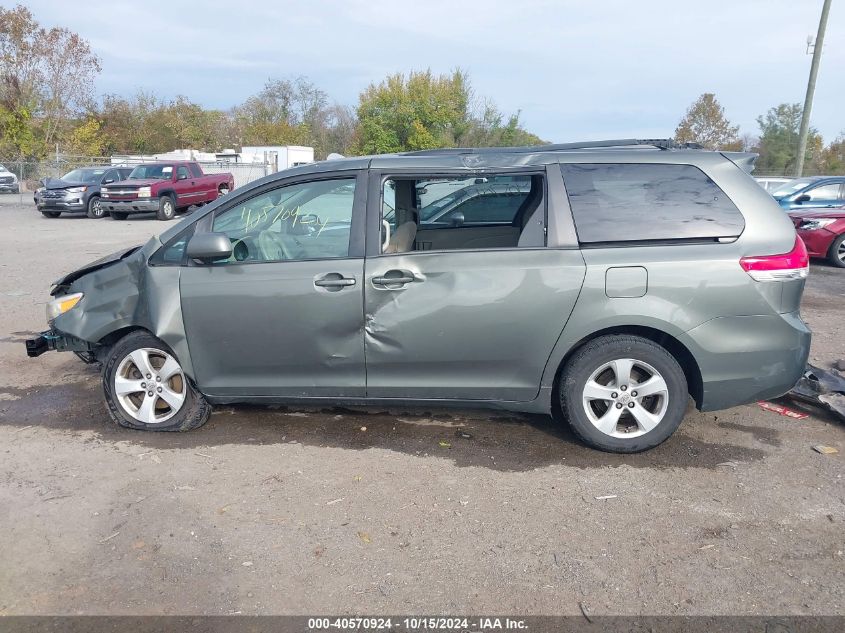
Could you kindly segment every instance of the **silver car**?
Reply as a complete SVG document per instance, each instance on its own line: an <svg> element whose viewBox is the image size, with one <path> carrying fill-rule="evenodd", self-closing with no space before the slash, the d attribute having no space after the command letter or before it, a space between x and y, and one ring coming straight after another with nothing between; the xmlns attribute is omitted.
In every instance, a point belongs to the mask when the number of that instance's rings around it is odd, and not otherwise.
<svg viewBox="0 0 845 633"><path fill-rule="evenodd" d="M415 404L496 408L556 415L590 446L613 452L639 452L663 442L680 426L691 398L700 410L709 411L782 395L802 376L811 336L798 312L809 260L789 218L749 174L755 156L676 148L669 142L625 140L522 148L440 150L328 161L294 168L266 177L210 204L145 245L109 256L57 280L47 310L49 329L26 345L31 357L50 349L73 351L85 361L101 363L105 401L115 423L134 429L174 431L200 427L218 403L276 403ZM443 213L430 211L444 198Z"/></svg>

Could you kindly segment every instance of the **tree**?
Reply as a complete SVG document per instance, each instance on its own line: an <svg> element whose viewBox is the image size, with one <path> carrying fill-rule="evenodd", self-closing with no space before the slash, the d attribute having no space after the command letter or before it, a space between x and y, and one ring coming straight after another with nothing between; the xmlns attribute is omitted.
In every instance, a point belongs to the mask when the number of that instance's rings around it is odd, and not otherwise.
<svg viewBox="0 0 845 633"><path fill-rule="evenodd" d="M842 131L838 137L826 148L822 151L822 158L820 166L821 173L828 175L840 175L845 174L845 131Z"/></svg>
<svg viewBox="0 0 845 633"><path fill-rule="evenodd" d="M703 93L688 109L676 129L674 138L680 143L692 142L698 143L710 150L727 149L738 149L740 145L738 134L739 126L733 126L724 114L724 109L719 103L713 93Z"/></svg>
<svg viewBox="0 0 845 633"><path fill-rule="evenodd" d="M0 102L7 112L17 112L30 121L31 130L41 146L31 150L42 154L62 133L68 132L72 120L83 113L91 105L93 94L93 79L100 70L99 59L92 51L88 42L68 29L56 27L46 29L41 27L26 7L19 5L9 11L0 7ZM18 154L22 152L22 147L17 147Z"/></svg>
<svg viewBox="0 0 845 633"><path fill-rule="evenodd" d="M391 75L378 84L370 84L360 96L358 110L358 147L364 153L382 153L459 146L490 146L536 144L542 142L538 137L525 131L520 125L518 113L505 117L490 100L477 105L468 75L459 69L448 75L434 75L428 70L423 72L412 72L406 77L401 74Z"/></svg>
<svg viewBox="0 0 845 633"><path fill-rule="evenodd" d="M759 143L755 149L760 155L756 165L756 172L783 175L793 174L797 157L799 128L802 115L802 107L799 103L789 104L784 103L769 109L766 114L757 118L760 131ZM807 171L818 170L823 145L822 140L815 128L810 128L806 157Z"/></svg>

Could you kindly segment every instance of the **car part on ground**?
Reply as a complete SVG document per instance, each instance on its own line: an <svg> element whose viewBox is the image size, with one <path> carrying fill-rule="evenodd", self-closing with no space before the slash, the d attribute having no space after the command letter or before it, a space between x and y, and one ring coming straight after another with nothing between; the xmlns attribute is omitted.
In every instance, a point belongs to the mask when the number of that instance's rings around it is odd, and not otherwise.
<svg viewBox="0 0 845 633"><path fill-rule="evenodd" d="M32 357L51 349L73 351L84 360L103 360L110 370L104 385L114 419L134 428L187 429L199 424L199 404L296 402L358 404L397 403L483 407L548 414L563 411L575 433L595 448L630 453L658 445L680 425L691 396L699 410L708 411L781 396L798 381L809 353L810 333L798 313L808 267L807 252L787 214L748 176L754 155L669 148L670 144L636 140L540 147L442 150L331 161L282 171L217 199L136 250L113 255L59 280L51 292L59 304L46 332L26 344ZM116 396L118 378L148 383L142 360L126 360L137 349L153 350L154 370L176 361L184 380L168 385L185 403L137 390ZM420 210L438 208L433 196L450 205L448 218L427 223ZM153 194L153 183L136 182L135 196ZM144 338L145 343L127 348L126 335ZM127 211L115 210L112 217L125 220ZM477 195L451 195L462 187Z"/></svg>
<svg viewBox="0 0 845 633"><path fill-rule="evenodd" d="M845 422L845 378L834 370L828 371L808 363L806 370L798 382L788 394L793 399L820 407L836 415L841 421Z"/></svg>

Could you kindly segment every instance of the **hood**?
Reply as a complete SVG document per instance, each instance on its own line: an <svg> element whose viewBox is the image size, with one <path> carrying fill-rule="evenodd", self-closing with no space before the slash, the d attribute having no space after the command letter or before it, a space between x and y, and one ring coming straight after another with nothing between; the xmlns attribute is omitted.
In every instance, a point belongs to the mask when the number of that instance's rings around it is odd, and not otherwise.
<svg viewBox="0 0 845 633"><path fill-rule="evenodd" d="M835 207L837 208L815 209L804 211L794 211L789 214L793 220L798 219L827 218L845 218L845 207Z"/></svg>
<svg viewBox="0 0 845 633"><path fill-rule="evenodd" d="M76 182L66 181L61 179L51 178L46 178L43 182L45 188L51 190L85 186L92 186L93 183Z"/></svg>
<svg viewBox="0 0 845 633"><path fill-rule="evenodd" d="M104 268L122 260L140 249L142 245L138 245L127 249L123 249L92 262L72 272L65 275L54 282L51 295L55 295L58 289L69 284L83 276L91 272Z"/></svg>

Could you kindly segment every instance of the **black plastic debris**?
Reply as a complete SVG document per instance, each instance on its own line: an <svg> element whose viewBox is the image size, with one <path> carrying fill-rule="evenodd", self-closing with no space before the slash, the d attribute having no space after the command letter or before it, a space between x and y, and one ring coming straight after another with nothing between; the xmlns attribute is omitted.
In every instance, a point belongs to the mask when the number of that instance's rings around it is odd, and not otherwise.
<svg viewBox="0 0 845 633"><path fill-rule="evenodd" d="M845 377L834 371L828 371L812 365L808 364L802 377L788 395L796 400L819 406L833 413L845 422Z"/></svg>

